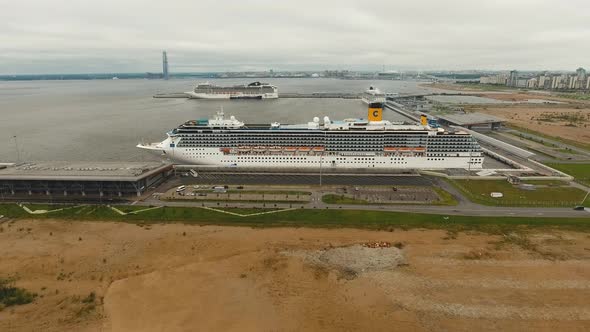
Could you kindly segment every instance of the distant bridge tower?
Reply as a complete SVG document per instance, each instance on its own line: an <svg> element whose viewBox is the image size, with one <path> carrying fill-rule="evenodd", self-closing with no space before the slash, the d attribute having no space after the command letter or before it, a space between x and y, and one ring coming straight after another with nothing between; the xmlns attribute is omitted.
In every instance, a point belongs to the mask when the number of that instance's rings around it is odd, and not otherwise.
<svg viewBox="0 0 590 332"><path fill-rule="evenodd" d="M163 67L163 79L167 80L169 79L168 64L167 54L166 51L163 51L162 55Z"/></svg>

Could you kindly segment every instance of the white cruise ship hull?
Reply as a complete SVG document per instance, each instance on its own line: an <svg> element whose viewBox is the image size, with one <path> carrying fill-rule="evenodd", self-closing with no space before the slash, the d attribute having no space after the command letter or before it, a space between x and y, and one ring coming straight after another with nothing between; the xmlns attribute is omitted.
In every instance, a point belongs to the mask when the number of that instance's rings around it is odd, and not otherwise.
<svg viewBox="0 0 590 332"><path fill-rule="evenodd" d="M365 154L351 155L344 153L340 155L304 154L295 153L287 155L242 155L226 154L218 148L163 148L170 145L165 142L155 145L138 145L139 148L151 150L162 154L176 162L189 165L205 165L223 167L247 167L270 168L296 168L319 169L319 166L340 169L368 168L375 169L427 169L436 170L452 168L467 169L482 169L483 156L436 157L416 156L389 156Z"/></svg>
<svg viewBox="0 0 590 332"><path fill-rule="evenodd" d="M219 167L298 168L317 169L325 167L337 169L356 169L360 168L381 169L446 169L450 168L471 169L481 169L484 159L481 149L472 136L463 132L447 132L442 129L434 129L424 125L398 125L381 119L382 109L372 103L368 110L368 120L358 119L348 119L341 121L332 121L326 116L322 127L317 117L312 121L302 125L282 125L276 122L271 123L269 127L258 125L247 125L232 116L226 120L221 110L215 118L207 120L190 120L167 133L167 138L161 142L137 147L162 153L171 160L182 164L215 166Z"/></svg>
<svg viewBox="0 0 590 332"><path fill-rule="evenodd" d="M386 98L382 97L368 96L364 96L364 94L361 98L361 99L365 104L378 103L384 103L386 102Z"/></svg>
<svg viewBox="0 0 590 332"><path fill-rule="evenodd" d="M238 93L228 94L230 93L225 94L219 93L220 94L202 93L197 93L190 91L185 93L189 98L194 99L211 99L216 100L239 99L275 99L279 98L278 93L248 94Z"/></svg>

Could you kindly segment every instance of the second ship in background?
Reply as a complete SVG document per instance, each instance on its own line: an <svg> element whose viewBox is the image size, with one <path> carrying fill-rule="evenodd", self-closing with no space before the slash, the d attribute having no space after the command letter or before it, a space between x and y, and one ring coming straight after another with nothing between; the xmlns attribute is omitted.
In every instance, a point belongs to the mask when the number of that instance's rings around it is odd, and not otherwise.
<svg viewBox="0 0 590 332"><path fill-rule="evenodd" d="M267 83L255 82L245 85L238 85L227 87L222 87L207 82L198 84L193 90L185 93L191 98L198 99L274 99L278 98L278 90L276 86Z"/></svg>

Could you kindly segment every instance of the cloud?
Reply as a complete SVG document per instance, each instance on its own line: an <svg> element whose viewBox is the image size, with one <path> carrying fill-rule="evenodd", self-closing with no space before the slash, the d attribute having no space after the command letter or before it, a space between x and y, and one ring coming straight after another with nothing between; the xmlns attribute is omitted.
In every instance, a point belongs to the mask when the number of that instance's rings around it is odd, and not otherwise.
<svg viewBox="0 0 590 332"><path fill-rule="evenodd" d="M191 0L158 1L148 0L107 0L95 1L36 0L16 1L0 0L0 73L11 74L21 73L136 72L160 70L160 50L168 50L172 71L193 71L259 69L319 69L326 68L377 69L384 65L393 69L573 69L587 64L590 47L590 3L584 0L501 0L497 1L455 0L372 1L328 0L271 1Z"/></svg>

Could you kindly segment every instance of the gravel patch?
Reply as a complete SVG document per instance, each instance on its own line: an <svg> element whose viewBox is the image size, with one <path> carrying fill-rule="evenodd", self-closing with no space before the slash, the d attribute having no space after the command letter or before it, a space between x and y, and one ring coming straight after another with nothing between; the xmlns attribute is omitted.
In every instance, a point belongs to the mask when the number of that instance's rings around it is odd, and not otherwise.
<svg viewBox="0 0 590 332"><path fill-rule="evenodd" d="M288 252L284 254L303 258L307 262L314 265L338 270L346 276L353 278L359 274L364 272L375 271L384 271L391 270L400 265L405 265L406 261L402 250L395 247L388 247L372 248L361 245L351 245L353 246L332 248L320 250Z"/></svg>

